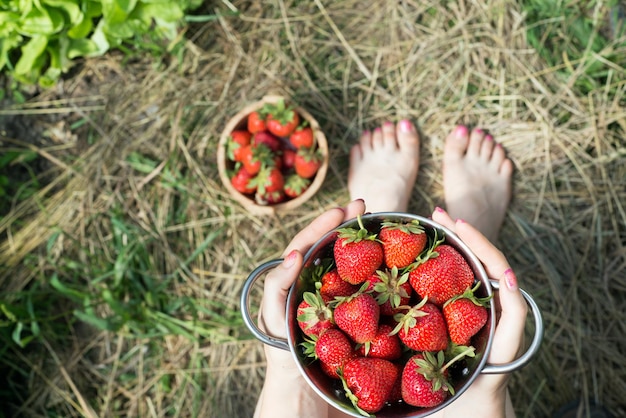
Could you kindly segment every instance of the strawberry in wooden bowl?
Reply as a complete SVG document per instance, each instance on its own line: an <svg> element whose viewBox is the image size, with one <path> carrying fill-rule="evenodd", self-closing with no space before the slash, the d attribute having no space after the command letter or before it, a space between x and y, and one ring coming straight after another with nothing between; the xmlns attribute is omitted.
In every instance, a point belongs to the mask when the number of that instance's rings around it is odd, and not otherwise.
<svg viewBox="0 0 626 418"><path fill-rule="evenodd" d="M217 155L218 169L222 182L234 199L251 212L257 214L270 214L294 209L312 197L320 188L327 172L329 155L327 141L317 122L309 112L288 102L283 96L266 96L261 100L245 107L227 123L221 135Z"/></svg>
<svg viewBox="0 0 626 418"><path fill-rule="evenodd" d="M319 395L335 408L355 417L373 415L387 418L424 417L444 408L462 394L481 373L503 373L512 371L525 365L539 348L543 331L541 315L535 302L526 292L522 292L535 318L535 335L527 351L513 362L503 365L487 364L496 324L496 310L492 299L498 283L489 279L481 263L453 232L431 220L411 214L390 212L369 214L347 222L325 235L307 253L300 277L290 290L287 301L287 340L271 338L257 328L248 311L248 297L251 287L258 278L282 260L274 260L259 267L247 278L242 295L241 304L244 320L253 334L265 343L291 351L304 378Z"/></svg>

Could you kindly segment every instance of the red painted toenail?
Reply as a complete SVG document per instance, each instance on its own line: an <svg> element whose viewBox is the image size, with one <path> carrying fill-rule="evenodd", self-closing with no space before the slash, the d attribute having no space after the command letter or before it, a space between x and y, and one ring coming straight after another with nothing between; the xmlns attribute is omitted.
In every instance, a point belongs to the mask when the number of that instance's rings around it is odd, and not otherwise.
<svg viewBox="0 0 626 418"><path fill-rule="evenodd" d="M401 120L399 123L400 130L403 132L408 133L412 132L412 125L410 121L408 120Z"/></svg>
<svg viewBox="0 0 626 418"><path fill-rule="evenodd" d="M455 135L458 137L463 137L467 135L468 133L468 129L466 126L462 125L458 125L455 130Z"/></svg>

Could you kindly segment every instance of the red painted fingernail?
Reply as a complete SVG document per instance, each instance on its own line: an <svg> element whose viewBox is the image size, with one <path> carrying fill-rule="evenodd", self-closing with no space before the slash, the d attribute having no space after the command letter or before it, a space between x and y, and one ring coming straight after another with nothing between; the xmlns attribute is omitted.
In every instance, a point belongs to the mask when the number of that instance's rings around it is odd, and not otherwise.
<svg viewBox="0 0 626 418"><path fill-rule="evenodd" d="M457 223L461 223L464 224L467 222L464 220L459 218L459 219L456 220Z"/></svg>
<svg viewBox="0 0 626 418"><path fill-rule="evenodd" d="M493 136L489 134L485 136L485 140L490 141L494 140L493 139Z"/></svg>
<svg viewBox="0 0 626 418"><path fill-rule="evenodd" d="M393 122L387 121L382 124L386 127L392 127L394 125Z"/></svg>
<svg viewBox="0 0 626 418"><path fill-rule="evenodd" d="M483 132L483 130L479 128L475 128L474 131L474 133L478 134L482 134Z"/></svg>
<svg viewBox="0 0 626 418"><path fill-rule="evenodd" d="M443 209L439 207L435 207L435 211L440 213L444 213L445 212L444 209Z"/></svg>
<svg viewBox="0 0 626 418"><path fill-rule="evenodd" d="M504 272L504 276L507 287L511 290L517 290L518 286L517 279L512 269L508 269Z"/></svg>
<svg viewBox="0 0 626 418"><path fill-rule="evenodd" d="M374 130L374 133L380 133L382 129L380 127L376 127Z"/></svg>
<svg viewBox="0 0 626 418"><path fill-rule="evenodd" d="M290 268L294 265L297 258L298 252L297 250L292 250L284 259L282 264L283 268L288 269Z"/></svg>
<svg viewBox="0 0 626 418"><path fill-rule="evenodd" d="M370 135L370 131L368 130L363 130L362 135L365 136Z"/></svg>

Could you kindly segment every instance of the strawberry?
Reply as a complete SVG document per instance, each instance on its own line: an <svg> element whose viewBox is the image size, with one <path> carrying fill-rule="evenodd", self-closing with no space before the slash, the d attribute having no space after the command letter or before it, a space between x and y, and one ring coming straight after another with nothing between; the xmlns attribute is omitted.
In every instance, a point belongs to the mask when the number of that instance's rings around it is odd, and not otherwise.
<svg viewBox="0 0 626 418"><path fill-rule="evenodd" d="M294 167L297 174L302 177L307 178L313 178L322 164L322 154L317 150L312 148L300 147L296 153L294 161Z"/></svg>
<svg viewBox="0 0 626 418"><path fill-rule="evenodd" d="M293 150L286 148L285 148L282 155L283 167L285 170L289 170L294 169L296 152Z"/></svg>
<svg viewBox="0 0 626 418"><path fill-rule="evenodd" d="M443 307L443 312L447 325L450 338L453 343L460 345L470 345L470 340L486 323L488 318L487 305L491 297L481 298L476 298L475 293L480 285L478 281L474 288L468 289L462 294L454 297L446 302Z"/></svg>
<svg viewBox="0 0 626 418"><path fill-rule="evenodd" d="M447 369L458 360L467 356L471 357L475 356L473 347L464 347L464 349L455 357L444 365L445 355L443 351L439 351L436 355L430 352L418 353L411 357L406 363L401 376L401 384L402 398L407 404L420 407L433 407L438 405L445 401L449 394L454 395L454 387L449 383Z"/></svg>
<svg viewBox="0 0 626 418"><path fill-rule="evenodd" d="M444 244L433 247L422 257L416 262L409 275L409 280L414 290L422 297L428 297L429 301L439 306L441 306L449 299L463 292L474 283L474 275L472 270L465 259L454 247Z"/></svg>
<svg viewBox="0 0 626 418"><path fill-rule="evenodd" d="M299 196L307 190L311 183L309 179L302 178L296 174L291 174L286 178L284 186L284 190L286 195L291 198L295 198Z"/></svg>
<svg viewBox="0 0 626 418"><path fill-rule="evenodd" d="M359 291L352 295L336 299L336 303L333 314L336 325L342 330L354 341L358 343L365 343L373 340L378 330L378 323L380 316L380 310L378 305L371 294Z"/></svg>
<svg viewBox="0 0 626 418"><path fill-rule="evenodd" d="M293 147L297 149L303 147L311 148L314 143L314 137L312 129L310 127L306 127L307 122L305 121L290 135L289 140Z"/></svg>
<svg viewBox="0 0 626 418"><path fill-rule="evenodd" d="M250 144L251 135L248 131L242 130L234 130L228 139L227 146L227 155L230 160L238 162L242 161L242 154L241 150L246 146Z"/></svg>
<svg viewBox="0 0 626 418"><path fill-rule="evenodd" d="M256 188L259 194L262 195L278 191L282 191L285 181L281 171L272 165L271 167L262 167L257 175L250 181L250 185Z"/></svg>
<svg viewBox="0 0 626 418"><path fill-rule="evenodd" d="M378 235L379 240L382 242L384 254L384 260L387 267L392 268L392 267L403 268L416 261L417 256L424 250L427 242L427 235L422 227L417 220L413 220L407 223L402 223L386 221L381 224L381 229Z"/></svg>
<svg viewBox="0 0 626 418"><path fill-rule="evenodd" d="M251 142L254 144L265 144L271 151L275 153L282 148L281 142L277 137L266 131L262 131L254 134Z"/></svg>
<svg viewBox="0 0 626 418"><path fill-rule="evenodd" d="M235 174L231 179L231 183L234 188L241 193L246 194L251 194L256 191L256 187L251 181L253 178L242 166Z"/></svg>
<svg viewBox="0 0 626 418"><path fill-rule="evenodd" d="M262 166L270 166L274 164L271 151L265 144L249 144L251 145L244 146L241 151L241 162L246 170L250 175L255 176L261 170Z"/></svg>
<svg viewBox="0 0 626 418"><path fill-rule="evenodd" d="M271 205L280 203L285 200L285 195L283 190L278 190L276 191L261 193L258 190L255 196L255 202L259 205Z"/></svg>
<svg viewBox="0 0 626 418"><path fill-rule="evenodd" d="M333 320L333 312L324 302L318 292L314 293L310 292L304 292L303 299L298 305L296 318L299 326L305 335L310 336L318 336L327 330L335 327Z"/></svg>
<svg viewBox="0 0 626 418"><path fill-rule="evenodd" d="M421 351L437 351L446 349L448 345L448 337L446 324L443 315L437 306L428 302L426 297L420 303L411 308L405 313L399 313L394 317L398 322L398 324L392 333L397 333L401 341L408 347L414 350Z"/></svg>
<svg viewBox="0 0 626 418"><path fill-rule="evenodd" d="M279 137L288 137L298 126L300 121L300 117L293 107L286 105L283 99L281 99L276 103L271 104L269 103L265 104L261 110L261 113L266 115L265 121L267 129L273 134Z"/></svg>
<svg viewBox="0 0 626 418"><path fill-rule="evenodd" d="M393 328L388 325L380 325L375 336L371 341L360 346L357 350L357 352L360 356L367 357L381 358L392 361L400 358L402 351L401 342L397 335L392 335Z"/></svg>
<svg viewBox="0 0 626 418"><path fill-rule="evenodd" d="M398 307L409 303L410 297L413 291L408 279L410 274L406 273L399 277L398 269L394 267L389 271L382 271L378 270L376 274L372 275L368 281L368 291L373 291L377 302L380 306L381 311L381 315L394 315L397 311Z"/></svg>
<svg viewBox="0 0 626 418"><path fill-rule="evenodd" d="M356 356L354 350L353 344L347 336L339 329L333 328L325 331L318 337L315 346L315 351L316 357L320 360L323 371L331 377L336 378L340 377L338 372L343 369L345 363Z"/></svg>
<svg viewBox="0 0 626 418"><path fill-rule="evenodd" d="M323 275L320 280L320 293L323 299L327 301L331 301L337 297L343 297L351 295L358 291L358 287L343 280L339 275L336 269L332 269Z"/></svg>
<svg viewBox="0 0 626 418"><path fill-rule="evenodd" d="M342 375L342 380L347 398L350 399L359 412L366 415L380 411L386 403L399 376L399 371L396 365L387 360L374 358L362 357L358 357L347 362L344 367Z"/></svg>
<svg viewBox="0 0 626 418"><path fill-rule="evenodd" d="M254 111L249 114L247 120L247 130L253 134L257 132L263 131L266 129L265 116L261 114L261 112Z"/></svg>
<svg viewBox="0 0 626 418"><path fill-rule="evenodd" d="M376 271L383 261L383 252L381 244L376 239L376 235L368 232L364 227L359 215L357 219L360 229L350 228L342 228L338 230L338 237L334 244L333 252L335 261L339 275L345 280L352 284L360 284L366 281Z"/></svg>

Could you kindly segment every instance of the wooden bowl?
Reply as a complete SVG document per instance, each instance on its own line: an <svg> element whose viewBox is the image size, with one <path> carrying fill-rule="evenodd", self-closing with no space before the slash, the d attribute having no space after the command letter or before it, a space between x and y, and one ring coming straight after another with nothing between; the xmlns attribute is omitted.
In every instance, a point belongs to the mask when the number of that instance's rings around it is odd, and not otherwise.
<svg viewBox="0 0 626 418"><path fill-rule="evenodd" d="M328 168L329 155L327 140L318 123L309 112L300 107L293 108L300 116L302 120L306 120L313 132L315 144L322 156L322 162L309 187L300 196L276 204L260 205L251 196L240 193L232 186L229 174L234 168L235 164L227 156L227 147L229 136L234 130L247 129L247 119L249 114L260 109L267 103L276 103L282 99L289 105L289 99L279 96L265 96L261 100L247 105L228 121L220 137L217 155L218 169L221 181L232 197L251 213L259 215L270 215L295 209L311 198L320 188L325 178Z"/></svg>

